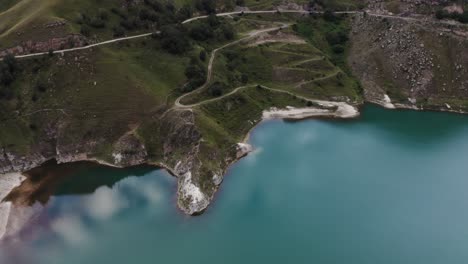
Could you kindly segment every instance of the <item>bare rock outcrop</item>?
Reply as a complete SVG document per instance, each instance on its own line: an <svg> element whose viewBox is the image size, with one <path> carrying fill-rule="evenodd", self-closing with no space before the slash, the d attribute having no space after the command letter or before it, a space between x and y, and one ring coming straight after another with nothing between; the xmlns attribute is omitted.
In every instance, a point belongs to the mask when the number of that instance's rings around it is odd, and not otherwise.
<svg viewBox="0 0 468 264"><path fill-rule="evenodd" d="M349 60L350 65L355 75L360 79L364 89L365 100L380 103L389 103L387 99L391 100L396 106L423 109L466 111L466 107L463 100L468 100L468 55L464 49L468 44L468 39L459 35L466 31L461 27L449 26L428 21L418 21L377 17L366 15L357 15L354 19L352 25L351 41L352 45ZM452 105L452 109L447 109L446 104Z"/></svg>
<svg viewBox="0 0 468 264"><path fill-rule="evenodd" d="M206 164L203 163L203 158L200 150L202 143L202 135L196 125L195 115L193 111L189 110L176 110L170 112L160 123L161 130L160 134L166 136L162 139L163 153L162 163L168 169L178 178L178 207L187 214L192 215L201 213L207 208L213 198L215 187L214 180L206 180L214 177L207 175Z"/></svg>
<svg viewBox="0 0 468 264"><path fill-rule="evenodd" d="M112 155L114 159L114 164L118 166L124 166L122 167L133 166L138 165L147 162L147 153L146 149L144 145L133 133L129 133L120 138L113 147Z"/></svg>
<svg viewBox="0 0 468 264"><path fill-rule="evenodd" d="M428 14L432 12L441 6L445 5L450 1L446 0L399 0L395 1L375 0L367 0L367 9L375 13L388 13L407 14L405 15L419 13Z"/></svg>
<svg viewBox="0 0 468 264"><path fill-rule="evenodd" d="M23 42L17 46L13 47L0 51L0 57L3 57L9 54L16 55L23 55L33 53L44 52L48 52L52 50L59 50L77 47L85 46L89 44L89 40L83 36L78 34L74 34L64 37L52 38L46 41L33 41L31 40Z"/></svg>

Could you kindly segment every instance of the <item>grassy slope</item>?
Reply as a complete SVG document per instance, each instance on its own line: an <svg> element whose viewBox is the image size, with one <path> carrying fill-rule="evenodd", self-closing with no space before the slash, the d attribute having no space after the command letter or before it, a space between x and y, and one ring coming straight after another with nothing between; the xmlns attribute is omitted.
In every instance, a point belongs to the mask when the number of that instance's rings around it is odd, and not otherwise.
<svg viewBox="0 0 468 264"><path fill-rule="evenodd" d="M203 166L204 173L201 174L199 179L200 185L205 190L212 191L214 187L212 184L212 172L225 167L235 159L236 146L238 142L243 142L249 131L262 120L262 111L271 107L276 107L283 108L287 106L304 107L307 105L306 101L283 93L275 92L262 88L252 86L240 91L233 95L214 102L203 105L195 108L197 126L200 130L203 140L201 146L201 154L199 158L203 161L204 167Z"/></svg>
<svg viewBox="0 0 468 264"><path fill-rule="evenodd" d="M18 0L4 0L0 2L0 12L2 12L8 9L20 1Z"/></svg>
<svg viewBox="0 0 468 264"><path fill-rule="evenodd" d="M79 33L81 28L77 21L80 14L85 14L91 17L96 16L100 10L107 10L109 18L104 29L93 29L91 37L95 37L100 40L112 38L112 28L119 25L120 19L117 15L109 11L113 8L120 8L122 4L114 0L43 0L39 1L35 0L4 0L0 5L0 49L2 49L13 46L18 43L29 40L46 40L52 37L60 37L70 33ZM323 2L327 9L338 10L355 9L359 6L360 0L349 0L343 1L332 0ZM282 2L278 0L247 0L245 3L249 8L259 10L272 9ZM225 1L216 1L218 8L223 11L234 9L233 1L227 0ZM48 23L57 21L60 20L67 20L66 26L58 27L51 30L44 26ZM177 8L185 5L189 5L194 6L194 1L190 0L178 0L173 2ZM305 0L296 0L297 3L303 5L309 2Z"/></svg>
<svg viewBox="0 0 468 264"><path fill-rule="evenodd" d="M160 162L165 158L163 153L170 147L171 160L178 160L188 154L195 141L181 142L180 136L170 128L184 121L170 112L165 120L160 119L162 113L173 105L173 101L180 93L180 88L187 80L184 74L190 55L198 55L198 49L202 47L209 51L224 44L216 41L196 44L194 50L183 56L174 56L162 51L157 39L149 39L129 41L80 52L68 53L63 57L59 56L28 60L21 60L22 72L14 84L15 100L1 102L0 145L11 151L23 155L39 150L43 151L49 137L53 142L55 132L60 150L67 153L91 152L91 155L105 160L111 160L112 146L122 135L141 125L136 133L145 144L151 161ZM290 106L305 107L307 102L294 96L259 88L254 85L258 83L306 96L329 99L336 96L346 96L354 100L359 97L354 86L354 81L338 66L334 65L330 48L309 35L307 30L298 32L309 42L301 45L280 43L249 47L244 45L234 46L220 53L214 67L214 80L227 83L225 94L240 85L243 74L248 76L248 87L231 96L195 108L195 125L202 138L198 159L204 164L195 178L200 186L209 194L215 189L212 179L213 172L222 173L228 164L234 160L236 153L236 143L241 142L251 128L261 121L262 110L272 107L282 107ZM293 15L270 15L246 16L238 21L226 19L225 21L239 25L239 36L253 29L264 26L272 27L271 21L294 21L304 19ZM69 7L47 9L52 18L56 12L71 19L76 13L77 8L92 8L86 2L71 1ZM311 81L308 85L297 90L296 85L303 81ZM228 53L238 54L237 59L229 62ZM47 91L40 91L39 84L45 84ZM234 70L227 68L228 63L236 64ZM301 24L299 29L304 29L313 25ZM296 34L291 30L287 30L287 34ZM76 30L71 23L70 30Z"/></svg>
<svg viewBox="0 0 468 264"><path fill-rule="evenodd" d="M8 1L0 4L0 50L28 40L41 41L47 40L53 37L62 37L71 33L80 33L81 26L78 21L81 14L85 14L91 18L97 16L100 11L106 11L107 15L106 24L105 28L92 28L91 37L98 40L111 39L113 36L113 28L119 25L121 18L116 14L112 12L112 8L118 9L122 7L123 2L112 0L14 0L6 0ZM66 25L51 29L44 26L49 23L63 20L67 21ZM175 1L176 7L179 7L186 3L194 2L186 0ZM132 33L137 33L143 29L136 29ZM150 28L143 31L148 32Z"/></svg>
<svg viewBox="0 0 468 264"><path fill-rule="evenodd" d="M86 12L87 10L96 9L98 4L104 7L109 5L114 1L108 0L100 0L95 2L87 0L82 1L74 0L45 0L41 1L31 0L22 0L4 12L0 14L0 49L6 48L14 45L22 41L30 40L43 41L53 37L62 36L68 33L75 33L79 32L75 22L80 11ZM62 27L52 30L46 28L45 24L60 20L68 20L67 27Z"/></svg>
<svg viewBox="0 0 468 264"><path fill-rule="evenodd" d="M2 40L2 42L8 42L9 40L8 36L12 35L12 33L23 30L32 31L33 24L41 25L45 22L51 18L50 8L54 3L55 0L40 1L28 0L22 0L4 12L0 13L0 37Z"/></svg>
<svg viewBox="0 0 468 264"><path fill-rule="evenodd" d="M308 44L287 44L283 43L265 44L253 47L247 44L239 44L222 50L218 55L215 62L213 79L211 84L222 83L222 94L227 94L235 88L246 84L241 81L243 75L248 76L248 84L260 84L279 89L284 89L301 95L315 98L328 99L345 96L355 101L360 99L360 87L357 81L350 76L350 72L345 62L345 57L348 51L347 46L344 53L334 53L331 46L324 37L328 32L341 31L348 33L349 28L345 19L336 22L327 22L320 18L299 18L297 29L298 34L308 40ZM183 103L190 104L218 96L208 88L183 99ZM245 24L252 21L250 17L241 19L237 24ZM282 30L287 34L296 34L290 30ZM297 17L289 17L289 19L297 19Z"/></svg>
<svg viewBox="0 0 468 264"><path fill-rule="evenodd" d="M230 47L220 52L214 65L214 74L212 83L220 82L225 84L223 94L227 93L238 86L251 85L234 94L219 100L196 107L196 123L201 132L203 139L201 146L202 153L200 158L203 162L206 173L202 174L199 180L204 191L213 189L211 177L213 171L217 171L226 156L231 158L237 142L242 142L249 130L261 121L262 111L273 106L283 108L287 106L306 107L307 102L294 96L259 88L255 84L267 85L273 88L281 89L312 98L330 99L334 97L346 96L353 100L361 100L361 96L357 82L348 73L344 57L347 53L334 54L329 45L324 39L324 34L330 29L336 27L346 27L347 22L343 20L337 25L327 25L324 21L318 22L325 24L323 31L316 29L309 29L315 24L300 20L298 33L309 41L305 44L291 44L281 43L265 44L252 47L246 44L242 44ZM206 89L187 98L184 103L194 103L211 98L210 90ZM239 77L243 74L248 75L248 84L242 84ZM310 84L300 88L296 87L298 83L308 79ZM287 29L285 33L295 33ZM237 23L246 23L242 20Z"/></svg>
<svg viewBox="0 0 468 264"><path fill-rule="evenodd" d="M49 123L66 123L65 130L60 140L62 145L69 146L74 142L105 139L110 144L136 124L148 117L150 113L166 107L166 97L174 89L184 83L183 66L189 59L168 54L157 49L154 40L127 42L123 45L117 44L93 50L68 54L63 58L56 56L52 58L47 57L36 60L24 60L20 62L24 68L20 77L14 84L17 99L10 101L0 101L3 110L1 115L9 121L1 122L0 144L25 155L33 143L39 144L43 135L36 135ZM45 82L47 89L44 93L36 88L39 82ZM60 111L49 111L30 114L45 109L64 109L66 116ZM17 110L17 115L10 115Z"/></svg>

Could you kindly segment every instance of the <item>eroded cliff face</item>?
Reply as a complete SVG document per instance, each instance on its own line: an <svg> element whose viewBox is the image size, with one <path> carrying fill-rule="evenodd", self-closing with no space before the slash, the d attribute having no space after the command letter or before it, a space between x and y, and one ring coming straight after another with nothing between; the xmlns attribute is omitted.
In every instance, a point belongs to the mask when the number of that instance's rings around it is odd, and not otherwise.
<svg viewBox="0 0 468 264"><path fill-rule="evenodd" d="M355 75L361 82L364 88L365 100L389 106L389 101L398 107L452 111L468 111L468 54L465 49L468 45L468 34L467 27L463 25L450 25L429 19L416 21L411 18L383 18L360 14L352 20L351 46L349 58L349 63Z"/></svg>
<svg viewBox="0 0 468 264"><path fill-rule="evenodd" d="M149 126L155 139L140 137L137 127L125 133L113 143L108 138L101 142L98 135L87 141L82 141L78 144L66 144L61 142L70 142L63 139L66 128L69 124L59 122L48 140L48 144L41 143L40 146L30 146L35 150L26 155L17 154L11 151L2 150L0 157L0 173L19 172L24 172L36 167L49 160L54 159L59 163L67 163L81 161L96 161L106 165L118 167L128 167L147 163L166 168L178 179L178 206L185 213L190 215L202 213L211 202L217 189L221 183L227 168L231 163L247 154L250 150L247 145L233 146L232 151L224 152L206 144L202 134L196 123L196 114L191 110L176 110L167 112L164 116L154 116L153 126ZM110 144L109 156L100 156L103 144Z"/></svg>
<svg viewBox="0 0 468 264"><path fill-rule="evenodd" d="M161 139L162 151L163 155L162 160L162 165L172 172L178 179L178 205L181 210L188 214L195 214L204 210L208 206L210 198L202 190L198 180L200 177L200 170L201 162L199 158L200 145L202 136L195 124L195 118L194 113L190 110L183 110L179 111L175 110L169 111L161 121L160 126L161 135L164 135Z"/></svg>
<svg viewBox="0 0 468 264"><path fill-rule="evenodd" d="M197 113L190 109L170 110L158 124L161 137L160 144L162 147L162 156L159 161L150 157L150 162L164 167L178 178L178 207L185 213L191 215L200 214L206 209L213 199L216 192L220 185L229 165L245 155L249 151L240 150L241 154L237 145L233 144L229 150L224 151L212 145L205 139L205 135L197 118ZM156 142L148 143L158 145Z"/></svg>

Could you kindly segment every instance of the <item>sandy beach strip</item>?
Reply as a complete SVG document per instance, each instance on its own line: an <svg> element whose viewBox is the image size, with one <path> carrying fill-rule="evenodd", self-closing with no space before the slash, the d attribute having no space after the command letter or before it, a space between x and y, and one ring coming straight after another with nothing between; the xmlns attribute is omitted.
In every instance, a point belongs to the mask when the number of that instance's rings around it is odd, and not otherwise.
<svg viewBox="0 0 468 264"><path fill-rule="evenodd" d="M346 118L353 118L359 116L359 111L355 107L343 102L339 102L317 101L321 105L329 107L336 107L336 110L316 108L312 107L303 108L287 107L284 109L272 108L268 110L264 111L262 116L263 120L278 119L302 119L316 117L323 117Z"/></svg>

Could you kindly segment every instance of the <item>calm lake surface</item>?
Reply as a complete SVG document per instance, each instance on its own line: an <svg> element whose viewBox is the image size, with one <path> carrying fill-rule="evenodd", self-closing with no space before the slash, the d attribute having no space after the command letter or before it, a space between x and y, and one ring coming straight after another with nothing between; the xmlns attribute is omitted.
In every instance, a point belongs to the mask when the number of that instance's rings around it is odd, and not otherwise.
<svg viewBox="0 0 468 264"><path fill-rule="evenodd" d="M275 121L262 124L252 133L251 142L258 150L232 167L224 182L215 202L203 216L187 217L180 213L175 206L176 180L163 170L135 169L121 170L116 180L115 170L95 166L79 172L82 176L68 178L49 202L26 242L15 243L0 251L0 263L80 263L207 263L277 263L398 264L468 264L468 117L452 114L386 110L372 106L366 106L361 119L352 121L336 121L312 120L294 123ZM96 188L83 188L94 177L109 177L111 184Z"/></svg>

